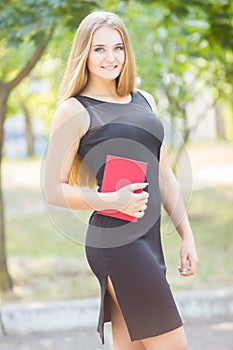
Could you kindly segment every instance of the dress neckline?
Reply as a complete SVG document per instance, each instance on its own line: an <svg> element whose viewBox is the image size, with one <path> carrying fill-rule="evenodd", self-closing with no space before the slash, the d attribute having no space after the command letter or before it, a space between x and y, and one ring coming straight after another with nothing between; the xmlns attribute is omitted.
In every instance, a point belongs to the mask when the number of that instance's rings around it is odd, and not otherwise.
<svg viewBox="0 0 233 350"><path fill-rule="evenodd" d="M104 103L107 103L121 105L127 105L132 103L134 99L134 93L130 93L131 97L131 100L128 102L116 102L103 100L94 98L84 95L79 95L77 96L81 97L92 100Z"/></svg>

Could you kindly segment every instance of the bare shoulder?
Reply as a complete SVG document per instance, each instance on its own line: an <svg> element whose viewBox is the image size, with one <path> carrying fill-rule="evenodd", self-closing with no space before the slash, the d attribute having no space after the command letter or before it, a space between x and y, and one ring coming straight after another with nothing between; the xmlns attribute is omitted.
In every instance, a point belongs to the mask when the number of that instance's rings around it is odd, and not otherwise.
<svg viewBox="0 0 233 350"><path fill-rule="evenodd" d="M59 105L56 110L55 113L51 128L51 132L53 133L58 128L65 123L69 122L72 127L73 128L77 131L82 134L84 134L88 128L90 121L89 115L88 113L81 103L76 99L72 97L66 100Z"/></svg>
<svg viewBox="0 0 233 350"><path fill-rule="evenodd" d="M146 91L139 89L136 90L139 91L146 99L150 105L152 109L155 113L157 113L157 109L155 101L152 95Z"/></svg>

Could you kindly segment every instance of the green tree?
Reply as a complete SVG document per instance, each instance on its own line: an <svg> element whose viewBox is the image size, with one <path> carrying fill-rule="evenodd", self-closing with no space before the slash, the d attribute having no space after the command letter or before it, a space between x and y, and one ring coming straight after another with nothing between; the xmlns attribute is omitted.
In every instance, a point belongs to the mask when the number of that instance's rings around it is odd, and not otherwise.
<svg viewBox="0 0 233 350"><path fill-rule="evenodd" d="M206 108L197 118L197 122L193 125L189 125L187 118L187 105L208 88L212 92L213 102L208 108L215 106L220 101L232 101L233 89L233 74L232 70L233 56L232 52L233 44L233 35L225 36L226 31L233 34L233 27L231 19L233 15L233 5L226 1L207 1L203 3L199 1L188 1L184 4L183 0L171 1L132 1L118 9L125 17L126 24L129 29L137 59L138 75L140 81L139 86L152 92L159 99L162 94L164 104L159 108L162 114L170 118L170 122L175 128L179 128L182 134L184 142L188 142L191 131L197 127L199 121L205 116ZM183 145L177 151L179 155Z"/></svg>
<svg viewBox="0 0 233 350"><path fill-rule="evenodd" d="M3 291L7 291L12 289L12 281L9 275L7 264L7 259L5 241L4 204L2 194L1 169L3 145L3 127L7 112L7 105L10 94L32 70L40 59L50 41L53 37L55 30L58 26L62 26L65 30L76 28L80 20L96 6L95 1L50 0L38 0L35 4L34 0L10 0L6 1L2 1L0 5L0 47L1 51L0 58L0 155L0 286Z"/></svg>

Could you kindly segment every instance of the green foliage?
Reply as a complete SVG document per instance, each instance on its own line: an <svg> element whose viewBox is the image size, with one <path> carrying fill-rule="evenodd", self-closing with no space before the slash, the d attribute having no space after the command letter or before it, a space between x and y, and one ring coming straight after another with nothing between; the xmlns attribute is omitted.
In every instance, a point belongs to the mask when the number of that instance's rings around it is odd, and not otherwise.
<svg viewBox="0 0 233 350"><path fill-rule="evenodd" d="M168 19L170 24L176 22L182 27L187 20L190 24L189 29L194 33L198 34L201 39L206 40L210 48L208 53L213 57L218 56L216 52L222 52L222 49L233 51L233 25L232 21L233 15L233 2L230 0L208 0L204 1L194 0L167 0L166 2L158 0L141 1L140 3L149 3L153 6L161 9L161 11L169 11Z"/></svg>
<svg viewBox="0 0 233 350"><path fill-rule="evenodd" d="M20 71L31 56L36 48L47 43L52 29L56 27L63 28L63 32L76 29L76 28L84 16L96 7L96 1L90 1L53 0L49 1L45 0L37 0L36 5L34 0L26 0L22 1L16 0L10 0L10 7L8 1L1 2L0 7L0 74L0 79L4 82L15 77L16 73Z"/></svg>
<svg viewBox="0 0 233 350"><path fill-rule="evenodd" d="M16 0L11 0L10 3L7 1L1 3L0 8L0 23L1 37L5 37L7 41L7 45L17 47L22 43L27 42L33 42L37 46L43 44L46 38L48 28L54 25L62 25L73 29L79 22L96 4L94 1L81 1L59 0L36 0L36 4L34 0L26 0L22 1Z"/></svg>
<svg viewBox="0 0 233 350"><path fill-rule="evenodd" d="M63 58L66 58L70 48L73 36L77 26L84 16L96 7L96 1L90 1L52 0L50 1L40 0L36 2L31 0L27 0L21 1L14 0L1 2L0 9L0 82L6 83L12 80L16 77L33 55L36 47L47 44L49 33L54 26L57 26L51 42L51 48L45 59L38 63L33 73L33 77L27 79L17 87L9 97L7 117L20 112L20 102L23 100L27 102L28 107L32 112L32 116L34 111L45 120L45 124L50 124L52 112L56 103L56 91L60 81L63 68ZM31 94L31 80L33 79L50 81L51 91L46 94ZM50 63L53 59L54 64ZM43 103L40 102L42 97Z"/></svg>
<svg viewBox="0 0 233 350"><path fill-rule="evenodd" d="M183 135L184 140L188 140L190 131L187 121L187 103L193 101L207 89L212 92L213 103L220 102L229 104L233 99L233 34L233 3L228 1L184 1L180 0L156 1L132 1L124 6L123 14L126 25L129 30L137 60L137 71L141 88L149 91L156 97L157 101L162 101L158 108L163 115L169 117L172 124L179 127ZM197 120L202 119L201 114Z"/></svg>

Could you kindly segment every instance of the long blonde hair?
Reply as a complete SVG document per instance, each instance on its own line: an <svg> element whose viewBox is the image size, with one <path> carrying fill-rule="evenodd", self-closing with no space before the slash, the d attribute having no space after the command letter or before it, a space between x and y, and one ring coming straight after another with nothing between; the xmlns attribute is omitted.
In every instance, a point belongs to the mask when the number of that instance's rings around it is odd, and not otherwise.
<svg viewBox="0 0 233 350"><path fill-rule="evenodd" d="M133 51L130 43L128 34L124 24L120 18L115 14L107 11L94 11L85 17L79 26L76 32L62 82L60 87L59 94L58 104L80 93L87 85L89 76L88 72L87 61L91 46L92 38L95 31L102 26L108 26L118 30L121 35L124 44L125 54L125 60L123 68L119 76L116 80L116 88L119 96L125 96L132 92L135 88L135 80L136 76L135 59ZM88 167L82 167L86 169L85 174L79 174L80 164L82 160L78 153L74 160L70 176L70 183L82 186L88 185L90 187L96 186L96 180L89 172Z"/></svg>

